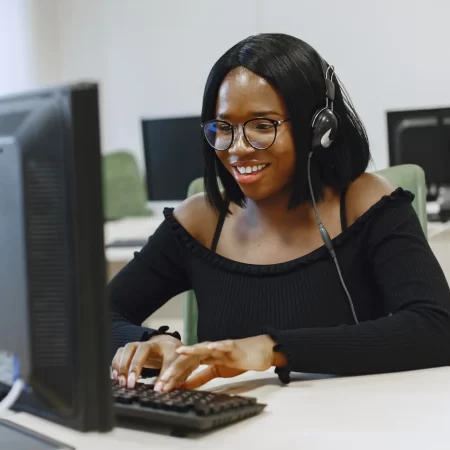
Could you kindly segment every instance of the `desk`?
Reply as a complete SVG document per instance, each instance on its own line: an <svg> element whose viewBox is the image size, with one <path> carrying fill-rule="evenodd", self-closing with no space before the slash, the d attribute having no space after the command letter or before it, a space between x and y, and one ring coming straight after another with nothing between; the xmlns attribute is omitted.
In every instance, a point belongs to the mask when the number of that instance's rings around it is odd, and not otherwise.
<svg viewBox="0 0 450 450"><path fill-rule="evenodd" d="M141 239L145 241L153 234L164 219L163 214L149 217L132 217L106 223L104 227L104 235L105 245L117 240L136 239ZM107 264L107 274L108 280L112 278L119 271L132 259L135 252L141 249L137 247L108 247L104 250Z"/></svg>
<svg viewBox="0 0 450 450"><path fill-rule="evenodd" d="M104 238L106 244L117 240L136 239L141 239L145 241L155 232L164 219L162 211L158 211L153 216L139 217L132 217L106 223L104 229ZM145 325L153 328L157 328L162 325L167 325L172 330L176 330L183 334L183 302L184 296L180 295L169 301L153 315L145 321ZM140 247L107 247L105 250L107 274L107 279L110 280L133 258L135 252L140 250Z"/></svg>
<svg viewBox="0 0 450 450"><path fill-rule="evenodd" d="M118 428L107 434L83 434L61 427L24 413L15 414L10 417L12 421L74 446L79 450L105 448L109 450L160 449L174 450L191 449L247 449L252 450L275 449L328 450L374 449L393 450L448 450L450 446L450 367L418 371L358 377L333 377L293 374L293 383L283 387L271 370L263 373L250 372L234 379L213 381L206 387L211 390L254 396L269 405L263 413L247 420L207 434L178 438L161 433L150 433Z"/></svg>
<svg viewBox="0 0 450 450"><path fill-rule="evenodd" d="M104 235L105 245L116 240L125 239L140 239L147 240L149 236L153 234L165 218L161 215L149 217L132 217L106 223L104 227ZM106 248L106 257L108 261L129 261L133 256L134 251L140 250L140 248L128 247L124 247L120 248Z"/></svg>

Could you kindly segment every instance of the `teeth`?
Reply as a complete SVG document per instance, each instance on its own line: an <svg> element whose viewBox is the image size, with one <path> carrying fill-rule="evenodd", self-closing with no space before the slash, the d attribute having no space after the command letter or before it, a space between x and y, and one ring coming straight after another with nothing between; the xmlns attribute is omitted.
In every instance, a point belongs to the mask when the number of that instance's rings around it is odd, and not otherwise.
<svg viewBox="0 0 450 450"><path fill-rule="evenodd" d="M257 165L250 167L251 166L243 167L237 167L237 170L242 174L250 174L250 173L259 171L263 169L268 165L266 164L262 165Z"/></svg>

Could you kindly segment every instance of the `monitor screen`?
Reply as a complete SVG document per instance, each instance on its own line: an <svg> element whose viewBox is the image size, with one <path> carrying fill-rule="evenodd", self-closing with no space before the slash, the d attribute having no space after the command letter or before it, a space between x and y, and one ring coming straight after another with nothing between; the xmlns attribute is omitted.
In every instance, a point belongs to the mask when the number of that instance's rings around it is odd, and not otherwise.
<svg viewBox="0 0 450 450"><path fill-rule="evenodd" d="M425 173L427 184L444 185L450 184L450 108L436 109L387 112L390 165L409 164L416 164L423 168Z"/></svg>
<svg viewBox="0 0 450 450"><path fill-rule="evenodd" d="M190 183L195 179L203 176L203 158L202 153L203 141L201 133L200 117L192 117L153 119L142 120L142 126L146 171L148 199L152 201L180 201L186 198L188 188Z"/></svg>
<svg viewBox="0 0 450 450"><path fill-rule="evenodd" d="M105 292L105 266L103 236L103 211L101 187L101 164L98 91L96 84L78 84L0 99L0 311L0 349L14 354L18 361L17 378L22 378L28 387L25 397L17 403L18 408L80 430L109 430L112 426L112 398L109 380L110 334L109 310Z"/></svg>

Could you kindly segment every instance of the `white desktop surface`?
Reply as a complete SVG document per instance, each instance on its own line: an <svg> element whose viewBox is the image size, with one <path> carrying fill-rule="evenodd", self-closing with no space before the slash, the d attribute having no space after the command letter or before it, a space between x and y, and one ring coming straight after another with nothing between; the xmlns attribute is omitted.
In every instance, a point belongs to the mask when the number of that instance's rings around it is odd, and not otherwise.
<svg viewBox="0 0 450 450"><path fill-rule="evenodd" d="M234 379L213 380L206 388L231 393L254 396L268 405L260 415L203 435L191 435L185 438L177 438L161 432L147 432L118 428L107 434L90 433L86 434L76 432L24 413L13 414L8 419L80 449L177 449L293 449L310 450L371 449L396 450L448 450L450 446L450 367L417 371L357 377L332 377L297 374L292 374L293 380L289 386L281 386L272 370L262 373L250 372Z"/></svg>
<svg viewBox="0 0 450 450"><path fill-rule="evenodd" d="M150 217L132 217L106 223L104 227L104 235L105 245L116 240L139 239L146 240L155 232L164 219L164 216L158 214ZM107 262L127 262L133 258L134 252L141 249L137 247L107 247L105 251Z"/></svg>

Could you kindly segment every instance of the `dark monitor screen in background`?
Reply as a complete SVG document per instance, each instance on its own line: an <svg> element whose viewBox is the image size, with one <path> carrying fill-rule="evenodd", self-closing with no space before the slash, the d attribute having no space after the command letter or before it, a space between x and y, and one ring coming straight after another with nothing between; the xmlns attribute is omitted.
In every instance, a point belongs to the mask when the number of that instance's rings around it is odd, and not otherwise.
<svg viewBox="0 0 450 450"><path fill-rule="evenodd" d="M428 186L432 185L439 186L450 185L450 108L443 108L439 109L419 110L387 112L389 148L390 165L409 164L415 164L421 166L424 170Z"/></svg>
<svg viewBox="0 0 450 450"><path fill-rule="evenodd" d="M167 200L178 201L185 199L189 184L196 178L203 176L203 161L202 150L203 142L200 125L201 121L200 117L191 117L154 119L142 119L142 126L146 171L148 199L152 201L163 201Z"/></svg>

